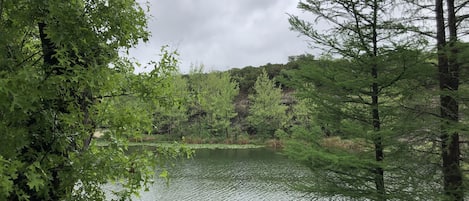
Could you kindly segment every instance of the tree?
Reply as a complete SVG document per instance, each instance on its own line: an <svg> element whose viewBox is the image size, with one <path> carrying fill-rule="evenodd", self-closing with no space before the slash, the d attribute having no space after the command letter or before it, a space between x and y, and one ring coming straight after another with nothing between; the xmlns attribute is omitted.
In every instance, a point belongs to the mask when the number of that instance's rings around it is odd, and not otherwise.
<svg viewBox="0 0 469 201"><path fill-rule="evenodd" d="M460 164L460 156L461 152L460 148L459 131L455 130L455 126L459 123L459 102L456 97L459 87L459 82L460 64L457 60L459 50L457 46L458 38L458 20L456 16L455 0L446 0L447 8L446 14L447 18L445 20L444 5L444 0L436 0L435 10L436 18L436 33L438 57L438 66L440 89L440 114L442 119L441 124L441 149L443 180L444 192L446 196L445 200L451 200L460 201L464 200L464 194L463 177ZM445 37L447 29L449 32L449 38ZM447 21L447 27L445 24Z"/></svg>
<svg viewBox="0 0 469 201"><path fill-rule="evenodd" d="M414 31L431 39L435 43L431 44L436 50L436 65L438 72L439 92L437 95L439 99L439 135L433 137L440 142L441 165L443 193L443 200L464 200L464 193L467 189L461 168L461 143L460 136L466 132L463 129L465 122L461 120L461 114L465 113L465 107L461 107L464 103L464 93L460 91L467 87L467 81L461 76L463 61L459 59L464 53L464 47L461 40L464 36L467 36L467 28L463 24L469 17L467 7L469 1L440 0L430 1L418 1L408 0L407 2L411 5L410 9L415 15L409 19ZM419 26L420 22L433 24L436 26Z"/></svg>
<svg viewBox="0 0 469 201"><path fill-rule="evenodd" d="M422 72L432 73L425 61L427 55L421 52L419 43L425 41L405 30L396 30L401 26L396 19L385 12L393 9L396 2L379 0L365 1L311 1L299 2L299 8L315 15L316 21L330 24L330 29L320 30L312 23L302 20L295 16L290 17L291 28L310 38L312 45L329 53L329 56L303 66L296 75L298 88L302 97L308 98L311 102L312 111L316 111L318 124L322 127L322 132L314 134L303 133L293 134L298 140L309 142L292 143L287 150L291 156L304 162L318 174L318 180L307 190L315 193L319 196L341 196L354 199L386 200L390 199L411 200L432 197L433 183L429 181L426 187L418 187L420 179L425 178L434 168L417 157L416 147L425 143L413 141L411 135L417 133L421 125L404 126L401 120L418 114L407 113L401 104L409 103L403 95L411 93L408 89L414 90L423 89L418 79L430 76ZM412 189L411 193L402 189ZM333 138L322 135L337 136ZM401 87L408 85L413 87Z"/></svg>
<svg viewBox="0 0 469 201"><path fill-rule="evenodd" d="M188 85L187 80L180 75L174 75L169 78L171 81L170 85L171 89L169 91L173 92L168 96L175 100L165 104L160 104L156 106L154 113L155 118L154 119L156 128L158 132L163 132L172 135L179 134L181 138L184 133L184 129L183 128L187 126L186 124L188 120L188 112L190 100Z"/></svg>
<svg viewBox="0 0 469 201"><path fill-rule="evenodd" d="M242 95L246 95L252 91L249 91L253 88L256 78L259 76L260 72L260 68L252 67L253 66L248 66L241 69L232 69L229 71L232 77L239 83L240 93Z"/></svg>
<svg viewBox="0 0 469 201"><path fill-rule="evenodd" d="M156 88L158 70L175 68L166 61L174 56L167 54L152 73L139 76L132 75L133 65L126 60L119 57L119 51L133 47L140 40L146 40L149 34L146 30L147 20L145 12L137 2L128 0L118 1L1 1L0 2L0 86L0 141L6 145L0 147L0 200L103 200L105 195L101 186L111 181L121 181L122 190L117 193L121 199L129 199L131 194L136 193L153 178L154 170L151 165L164 163L169 153L164 151L157 158L152 154L127 153L127 139L151 128L151 121L140 121L152 117L132 107L118 107L119 99L115 97L134 96L138 98L154 97L158 96ZM94 132L100 126L108 126L110 131L106 133L106 138L110 139L109 145L104 147L95 146L92 139ZM152 82L153 88L140 88L135 86L139 81Z"/></svg>
<svg viewBox="0 0 469 201"><path fill-rule="evenodd" d="M292 115L291 124L292 126L296 126L301 127L308 129L312 126L314 126L315 121L313 120L314 116L310 110L311 108L309 104L311 103L306 99L298 99L297 101L296 99L296 104L292 106L291 117Z"/></svg>
<svg viewBox="0 0 469 201"><path fill-rule="evenodd" d="M275 133L278 129L282 129L287 123L289 118L286 113L287 107L288 106L282 105L282 90L276 87L274 80L269 79L266 71L262 69L262 73L258 77L254 85L254 89L255 93L249 96L250 103L249 114L247 120L252 127L255 128L256 132L259 136L264 137L275 138Z"/></svg>
<svg viewBox="0 0 469 201"><path fill-rule="evenodd" d="M223 133L228 139L229 135L229 128L231 124L231 119L236 116L234 109L234 98L238 95L239 91L238 83L232 79L228 72L212 72L205 74L203 72L203 66L199 66L198 68L192 70L191 74L189 76L190 87L195 99L192 112L196 114L195 115L199 124L199 134L204 133L211 135L209 136L222 136Z"/></svg>
<svg viewBox="0 0 469 201"><path fill-rule="evenodd" d="M232 80L230 74L227 72L210 72L207 77L204 89L204 99L202 107L205 108L206 113L207 111L206 120L207 124L212 133L217 134L225 133L226 138L229 138L229 130L231 123L231 119L237 115L234 111L234 98L239 94L239 88L237 83Z"/></svg>

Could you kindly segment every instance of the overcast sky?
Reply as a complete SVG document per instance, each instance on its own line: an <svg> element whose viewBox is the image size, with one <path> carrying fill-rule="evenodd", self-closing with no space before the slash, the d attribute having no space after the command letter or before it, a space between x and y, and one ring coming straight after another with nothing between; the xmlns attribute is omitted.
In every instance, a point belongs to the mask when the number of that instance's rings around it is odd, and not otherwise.
<svg viewBox="0 0 469 201"><path fill-rule="evenodd" d="M151 60L158 60L159 49L164 45L169 45L171 50L177 50L180 54L180 70L184 73L188 72L191 64L204 64L206 70L226 70L234 67L239 68L247 66L259 66L268 63L286 63L289 56L311 52L304 37L299 37L298 33L289 30L288 14L302 14L296 7L299 0L170 0L153 0L151 4L151 16L149 26L152 36L148 43L139 45L136 49L131 51L131 56L136 58L140 63L144 64ZM138 73L144 69L137 69Z"/></svg>

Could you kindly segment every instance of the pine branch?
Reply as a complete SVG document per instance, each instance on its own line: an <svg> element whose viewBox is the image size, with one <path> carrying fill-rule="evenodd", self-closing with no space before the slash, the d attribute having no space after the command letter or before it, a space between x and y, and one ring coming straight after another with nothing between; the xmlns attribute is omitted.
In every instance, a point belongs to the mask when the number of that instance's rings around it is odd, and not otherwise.
<svg viewBox="0 0 469 201"><path fill-rule="evenodd" d="M464 1L464 2L457 6L455 6L455 13L457 13L462 9L466 7L469 3L469 1Z"/></svg>
<svg viewBox="0 0 469 201"><path fill-rule="evenodd" d="M441 118L441 115L439 114L434 113L426 111L423 111L416 108L412 108L404 105L402 104L400 104L401 107L408 110L415 112L417 112L419 114L426 114L436 117Z"/></svg>

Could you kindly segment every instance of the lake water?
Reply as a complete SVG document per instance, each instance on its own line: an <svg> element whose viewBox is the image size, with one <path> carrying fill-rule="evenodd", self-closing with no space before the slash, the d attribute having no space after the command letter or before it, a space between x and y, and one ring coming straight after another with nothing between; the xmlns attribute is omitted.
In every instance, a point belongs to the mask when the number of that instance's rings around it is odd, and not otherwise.
<svg viewBox="0 0 469 201"><path fill-rule="evenodd" d="M213 150L205 149L196 150L195 156L191 159L183 160L177 163L175 167L170 170L171 178L168 186L164 181L157 182L152 186L148 192L142 192L141 197L134 199L145 201L196 201L247 200L251 201L262 200L277 200L281 201L294 200L311 200L302 193L292 190L290 186L293 182L311 179L312 175L308 169L292 161L272 150L262 148L258 149L217 149Z"/></svg>

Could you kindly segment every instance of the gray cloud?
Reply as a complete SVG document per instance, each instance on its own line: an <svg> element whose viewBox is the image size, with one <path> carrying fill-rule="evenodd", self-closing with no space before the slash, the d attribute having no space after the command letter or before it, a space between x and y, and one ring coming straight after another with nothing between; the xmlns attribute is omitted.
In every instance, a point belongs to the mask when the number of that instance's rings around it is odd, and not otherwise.
<svg viewBox="0 0 469 201"><path fill-rule="evenodd" d="M164 45L169 45L171 49L177 49L180 54L180 67L182 72L188 72L191 64L204 64L208 70L224 70L235 67L257 66L269 63L286 63L288 56L300 54L310 51L304 38L298 37L298 34L289 30L288 17L287 13L297 14L301 11L296 8L298 1L288 0L201 0L197 1L191 0L160 0L151 2L151 12L152 18L149 25L152 35L149 43L140 45L129 53L141 63L146 63L150 60L157 60L160 48Z"/></svg>

